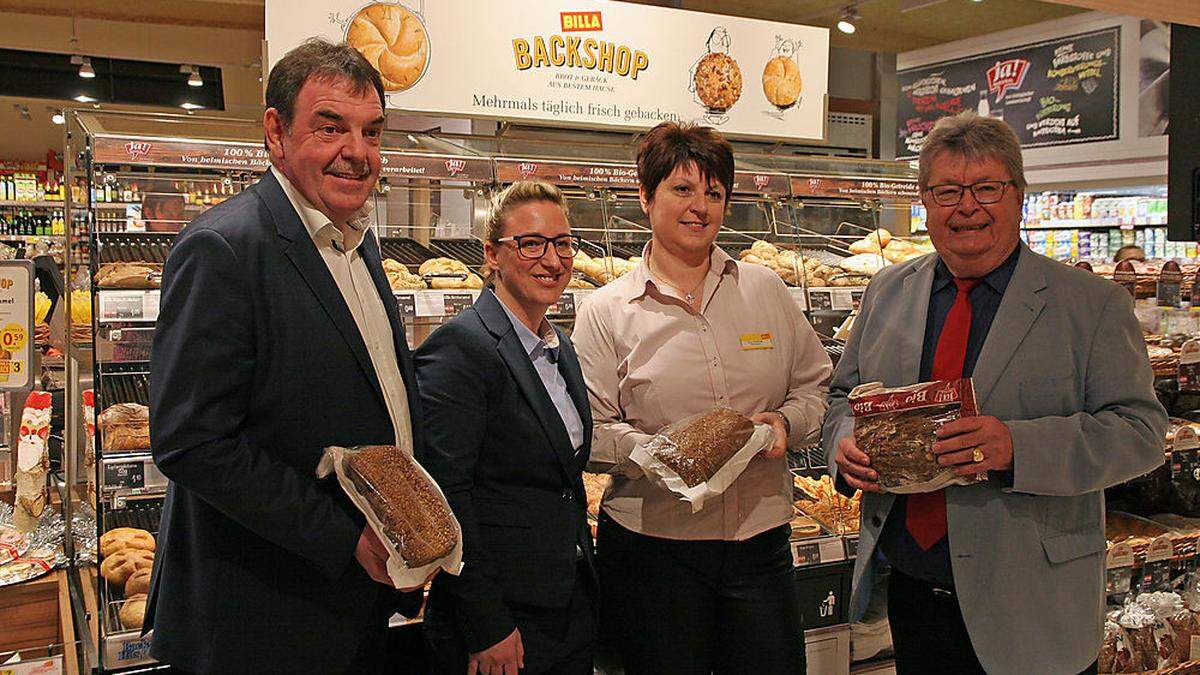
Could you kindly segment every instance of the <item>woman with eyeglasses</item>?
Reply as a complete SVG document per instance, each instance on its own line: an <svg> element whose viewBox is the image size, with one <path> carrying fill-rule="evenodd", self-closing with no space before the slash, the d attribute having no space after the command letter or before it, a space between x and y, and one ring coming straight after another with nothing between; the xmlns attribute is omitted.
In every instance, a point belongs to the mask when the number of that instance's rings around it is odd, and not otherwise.
<svg viewBox="0 0 1200 675"><path fill-rule="evenodd" d="M792 483L784 450L817 437L825 405L824 384L833 368L816 335L778 277L767 268L736 261L714 243L724 222L735 175L731 144L711 128L664 123L647 132L636 151L641 205L653 230L640 267L590 295L579 311L573 335L588 384L595 425L591 468L614 476L602 502L597 541L603 640L615 648L628 675L739 673L775 675L805 672L804 640L789 540L793 512ZM647 479L629 455L666 425L716 407L730 407L774 429L774 444L755 458L728 490L693 513L690 505Z"/></svg>
<svg viewBox="0 0 1200 675"><path fill-rule="evenodd" d="M591 414L582 373L570 339L544 318L569 282L578 241L571 233L565 201L558 188L539 182L517 182L496 197L489 212L484 250L493 277L474 305L434 332L414 355L424 414L425 451L417 458L440 485L463 529L464 565L461 575L434 579L423 624L435 672L451 675L537 673L592 674L596 584L581 472L588 459L591 437Z"/></svg>

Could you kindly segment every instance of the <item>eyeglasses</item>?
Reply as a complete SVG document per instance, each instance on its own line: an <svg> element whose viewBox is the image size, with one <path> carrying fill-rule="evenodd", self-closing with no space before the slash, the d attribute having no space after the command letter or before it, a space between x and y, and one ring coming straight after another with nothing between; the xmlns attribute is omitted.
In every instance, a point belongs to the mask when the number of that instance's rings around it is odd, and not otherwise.
<svg viewBox="0 0 1200 675"><path fill-rule="evenodd" d="M1008 185L1012 184L1011 180L1005 181L982 181L970 185L950 184L945 184L930 186L926 190L931 193L935 204L946 207L955 206L960 203L967 189L971 191L977 203L982 204L992 204L1001 200Z"/></svg>
<svg viewBox="0 0 1200 675"><path fill-rule="evenodd" d="M555 253L561 258L572 258L578 252L580 247L579 238L572 235L563 235L553 238L549 238L539 235L519 235L499 238L498 242L514 241L519 256L526 259L538 259L544 256L548 244L553 243Z"/></svg>

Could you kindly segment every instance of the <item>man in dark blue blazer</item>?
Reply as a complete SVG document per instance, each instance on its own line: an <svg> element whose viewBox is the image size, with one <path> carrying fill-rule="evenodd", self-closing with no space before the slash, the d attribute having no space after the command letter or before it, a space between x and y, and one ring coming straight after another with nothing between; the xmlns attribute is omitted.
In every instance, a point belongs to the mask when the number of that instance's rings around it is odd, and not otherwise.
<svg viewBox="0 0 1200 675"><path fill-rule="evenodd" d="M518 184L496 199L500 204L525 200L520 207L548 215L552 223L508 225L515 237L500 237L499 224L490 225L486 251L497 278L472 306L433 333L417 351L415 359L426 418L426 443L418 458L443 490L463 530L464 566L460 576L441 575L433 582L426 611L425 630L437 674L489 673L592 673L595 577L582 474L590 449L592 422L583 375L569 338L543 317L570 277L570 254L563 258L556 248L573 245L558 191L551 186ZM535 249L540 242L542 255L526 256L525 246ZM495 205L489 220L504 220L495 215L504 208ZM505 242L522 241L521 254Z"/></svg>
<svg viewBox="0 0 1200 675"><path fill-rule="evenodd" d="M420 404L404 330L363 208L380 171L379 140L383 125L383 88L378 74L352 47L311 40L288 54L272 69L267 88L264 130L273 168L256 185L196 218L179 237L167 262L152 356L151 435L155 461L169 480L145 625L153 628L152 655L188 672L378 672L387 620L401 599L385 575L386 553L335 480L318 480L314 472L325 446L394 443L421 450Z"/></svg>

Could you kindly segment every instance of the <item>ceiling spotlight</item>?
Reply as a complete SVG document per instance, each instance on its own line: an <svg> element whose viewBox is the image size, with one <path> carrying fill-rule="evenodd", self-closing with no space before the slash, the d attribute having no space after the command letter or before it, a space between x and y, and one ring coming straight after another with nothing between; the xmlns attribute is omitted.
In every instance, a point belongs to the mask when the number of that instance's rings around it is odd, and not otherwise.
<svg viewBox="0 0 1200 675"><path fill-rule="evenodd" d="M48 109L51 113L51 120L53 124L57 125L61 125L65 124L65 117L63 113L60 109L50 107Z"/></svg>
<svg viewBox="0 0 1200 675"><path fill-rule="evenodd" d="M836 25L838 30L846 34L853 34L856 30L855 22L861 18L853 6L848 6L842 13Z"/></svg>
<svg viewBox="0 0 1200 675"><path fill-rule="evenodd" d="M202 105L196 104L189 102L185 102L180 105L181 108L191 111L192 110L202 109L205 107Z"/></svg>
<svg viewBox="0 0 1200 675"><path fill-rule="evenodd" d="M71 57L71 64L80 66L79 67L78 75L82 78L89 79L95 78L96 74L89 57L76 55Z"/></svg>
<svg viewBox="0 0 1200 675"><path fill-rule="evenodd" d="M202 87L204 83L200 75L196 66L188 65L180 65L180 72L189 74L187 82L190 87Z"/></svg>

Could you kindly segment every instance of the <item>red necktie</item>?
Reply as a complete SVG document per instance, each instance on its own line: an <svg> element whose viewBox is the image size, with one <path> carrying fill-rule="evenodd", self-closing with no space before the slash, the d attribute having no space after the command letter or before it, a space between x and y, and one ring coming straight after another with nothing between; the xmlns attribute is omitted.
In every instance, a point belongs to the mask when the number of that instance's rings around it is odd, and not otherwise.
<svg viewBox="0 0 1200 675"><path fill-rule="evenodd" d="M957 294L943 325L936 348L931 374L932 380L952 380L962 378L972 315L972 310L969 293L982 279L955 279ZM906 528L922 550L927 550L947 535L945 498L942 489L934 492L908 495L906 514Z"/></svg>

